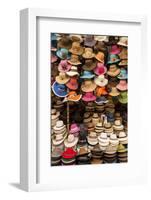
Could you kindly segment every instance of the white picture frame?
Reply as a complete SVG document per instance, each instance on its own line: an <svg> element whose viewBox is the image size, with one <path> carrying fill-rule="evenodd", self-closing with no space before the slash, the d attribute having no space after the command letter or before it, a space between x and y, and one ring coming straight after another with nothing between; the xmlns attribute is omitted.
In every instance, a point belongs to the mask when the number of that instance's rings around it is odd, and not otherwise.
<svg viewBox="0 0 151 200"><path fill-rule="evenodd" d="M140 50L141 52L139 75L141 74L142 66L146 68L147 72L146 55L147 44L146 37L147 30L146 21L146 17L141 15L135 16L126 15L126 16L121 15L103 14L98 13L94 12L88 13L87 12L61 11L45 9L35 9L31 8L27 9L21 10L20 15L20 184L21 188L27 191L31 191L48 190L70 188L77 187L89 187L108 186L113 184L112 171L111 174L111 178L103 182L96 181L95 183L88 183L87 179L80 184L75 181L75 184L72 185L65 182L61 185L53 182L40 183L37 180L38 173L40 173L38 160L37 157L39 151L38 146L37 131L38 127L37 125L38 113L37 98L39 98L37 94L38 81L37 76L37 20L39 17L44 18L51 20L51 18L61 20L68 20L72 21L77 20L91 22L93 21L98 23L101 21L113 23L126 23L131 25L135 24L135 23L139 25L141 38ZM139 175L134 173L134 175L131 174L128 178L124 178L122 183L118 183L119 179L115 180L115 185L124 185L142 183L146 182L147 177L146 168L146 158L144 155L143 162L138 166L139 170ZM138 141L143 145L143 149L145 149L144 137L145 138L147 133L144 133L141 141ZM141 87L144 88L146 79L147 77L147 73L145 73L143 79L143 83ZM144 127L144 122L141 120L142 128ZM142 115L142 110L140 108L139 115ZM94 176L94 180L97 179L96 173ZM81 166L84 168L86 166ZM70 175L72 176L72 172Z"/></svg>

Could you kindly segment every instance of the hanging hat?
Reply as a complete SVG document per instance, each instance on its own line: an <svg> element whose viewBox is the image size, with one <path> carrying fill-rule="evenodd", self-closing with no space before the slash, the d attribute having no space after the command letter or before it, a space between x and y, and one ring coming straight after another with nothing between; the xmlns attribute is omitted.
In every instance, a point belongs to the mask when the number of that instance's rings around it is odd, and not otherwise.
<svg viewBox="0 0 151 200"><path fill-rule="evenodd" d="M100 86L97 87L95 93L96 91L96 96L99 97L103 95L107 95L109 93L107 92L105 87L98 87Z"/></svg>
<svg viewBox="0 0 151 200"><path fill-rule="evenodd" d="M70 37L73 42L80 42L80 44L83 40L82 36L77 34L70 34Z"/></svg>
<svg viewBox="0 0 151 200"><path fill-rule="evenodd" d="M91 59L87 59L86 58L85 63L82 67L85 71L89 71L93 70L96 66L96 62Z"/></svg>
<svg viewBox="0 0 151 200"><path fill-rule="evenodd" d="M91 80L86 80L82 83L81 88L81 90L84 92L93 92L95 90L96 86L96 84Z"/></svg>
<svg viewBox="0 0 151 200"><path fill-rule="evenodd" d="M68 50L66 48L62 48L58 50L57 51L56 53L59 58L63 60L65 59L69 59L70 57Z"/></svg>
<svg viewBox="0 0 151 200"><path fill-rule="evenodd" d="M90 79L95 77L95 75L90 71L84 71L82 75L81 77L80 75L80 78L85 79Z"/></svg>
<svg viewBox="0 0 151 200"><path fill-rule="evenodd" d="M69 134L67 139L64 141L65 147L69 148L67 147L73 147L77 144L78 140L79 139L72 134Z"/></svg>
<svg viewBox="0 0 151 200"><path fill-rule="evenodd" d="M108 36L102 36L104 35L99 36L101 35L98 35L94 36L94 39L97 41L102 41L100 42L106 41L107 43L108 39Z"/></svg>
<svg viewBox="0 0 151 200"><path fill-rule="evenodd" d="M105 74L107 70L106 66L102 63L97 63L97 65L95 69L94 68L94 73L97 75L104 75Z"/></svg>
<svg viewBox="0 0 151 200"><path fill-rule="evenodd" d="M73 55L72 53L70 60L68 60L68 64L69 63L73 65L80 65L81 63L79 60L79 59L78 55Z"/></svg>
<svg viewBox="0 0 151 200"><path fill-rule="evenodd" d="M69 50L72 54L77 55L82 55L83 51L83 47L81 47L80 42L73 42L72 44L72 48Z"/></svg>
<svg viewBox="0 0 151 200"><path fill-rule="evenodd" d="M108 101L105 96L101 96L97 97L95 102L98 104L104 104L108 102Z"/></svg>
<svg viewBox="0 0 151 200"><path fill-rule="evenodd" d="M66 86L64 84L60 84L55 81L52 86L52 89L55 95L59 97L63 97L67 96Z"/></svg>
<svg viewBox="0 0 151 200"><path fill-rule="evenodd" d="M69 64L67 60L61 60L59 64L58 69L60 72L68 72L71 68L71 64Z"/></svg>
<svg viewBox="0 0 151 200"><path fill-rule="evenodd" d="M70 49L72 44L72 41L69 36L65 35L59 39L58 44L58 48L63 48Z"/></svg>
<svg viewBox="0 0 151 200"><path fill-rule="evenodd" d="M120 39L118 43L116 44L127 47L128 45L128 37L120 37Z"/></svg>
<svg viewBox="0 0 151 200"><path fill-rule="evenodd" d="M74 91L70 91L67 96L66 98L65 96L64 102L67 101L71 101L76 102L80 100L82 96L82 95L79 94L79 95Z"/></svg>
<svg viewBox="0 0 151 200"><path fill-rule="evenodd" d="M114 97L119 95L120 94L117 89L116 87L112 87L111 92L110 91L109 95Z"/></svg>
<svg viewBox="0 0 151 200"><path fill-rule="evenodd" d="M117 36L109 36L108 41L104 43L106 43L108 45L112 45L117 44L118 40L119 42L119 37Z"/></svg>
<svg viewBox="0 0 151 200"><path fill-rule="evenodd" d="M114 125L113 126L114 130L121 131L119 130L123 130L124 126L121 124L121 120L115 120Z"/></svg>
<svg viewBox="0 0 151 200"><path fill-rule="evenodd" d="M55 63L58 59L58 57L52 53L51 54L51 63Z"/></svg>
<svg viewBox="0 0 151 200"><path fill-rule="evenodd" d="M124 59L120 61L118 65L120 66L124 66L123 67L128 65L128 60L126 59Z"/></svg>
<svg viewBox="0 0 151 200"><path fill-rule="evenodd" d="M69 89L73 90L77 90L78 88L78 82L76 77L71 77L69 81L66 85Z"/></svg>
<svg viewBox="0 0 151 200"><path fill-rule="evenodd" d="M83 58L87 59L91 59L96 55L93 53L93 49L91 48L85 48L83 55L82 53Z"/></svg>
<svg viewBox="0 0 151 200"><path fill-rule="evenodd" d="M112 77L116 77L120 72L120 69L116 67L118 66L115 64L111 64L109 67L109 71L107 71L107 74Z"/></svg>
<svg viewBox="0 0 151 200"><path fill-rule="evenodd" d="M105 57L103 52L99 51L96 55L95 58L102 63L104 63L104 61Z"/></svg>
<svg viewBox="0 0 151 200"><path fill-rule="evenodd" d="M123 91L127 90L127 86L128 88L126 80L120 80L119 84L116 86L117 89L121 91Z"/></svg>
<svg viewBox="0 0 151 200"><path fill-rule="evenodd" d="M84 39L84 46L93 47L96 43L95 39L94 41L94 36L92 35L86 35Z"/></svg>
<svg viewBox="0 0 151 200"><path fill-rule="evenodd" d="M51 112L51 119L54 120L58 118L60 114L60 112L55 109L52 109Z"/></svg>
<svg viewBox="0 0 151 200"><path fill-rule="evenodd" d="M87 137L88 143L91 145L96 145L98 142L97 136L96 132L92 131L91 131Z"/></svg>
<svg viewBox="0 0 151 200"><path fill-rule="evenodd" d="M73 134L79 132L80 131L80 127L77 127L79 126L75 123L74 123L72 124L71 124L70 128L69 133Z"/></svg>
<svg viewBox="0 0 151 200"><path fill-rule="evenodd" d="M119 56L115 54L109 54L108 59L107 65L108 64L114 64L119 62L120 60Z"/></svg>
<svg viewBox="0 0 151 200"><path fill-rule="evenodd" d="M53 146L54 144L56 146L61 144L62 142L63 144L64 139L65 141L66 135L63 136L62 134L57 134L59 135L55 135L52 139Z"/></svg>
<svg viewBox="0 0 151 200"><path fill-rule="evenodd" d="M105 78L104 75L100 75L94 79L94 81L96 84L97 85L101 87L103 87L107 85L108 83L108 79Z"/></svg>
<svg viewBox="0 0 151 200"><path fill-rule="evenodd" d="M99 51L104 53L105 54L106 54L108 50L106 44L102 41L98 41L96 45L95 44L94 49L96 52L100 52Z"/></svg>
<svg viewBox="0 0 151 200"><path fill-rule="evenodd" d="M67 148L62 154L62 158L69 159L70 159L74 158L77 154L77 152L72 148ZM74 137L74 136L73 135L73 137Z"/></svg>
<svg viewBox="0 0 151 200"><path fill-rule="evenodd" d="M71 71L66 72L67 75L72 77L77 75L78 77L79 75L78 70L76 66L72 66L70 70Z"/></svg>
<svg viewBox="0 0 151 200"><path fill-rule="evenodd" d="M119 102L123 104L126 104L128 102L127 91L122 91L124 92L121 92L118 98Z"/></svg>
<svg viewBox="0 0 151 200"><path fill-rule="evenodd" d="M110 143L114 146L118 145L119 143L119 141L115 133L114 133L110 135Z"/></svg>
<svg viewBox="0 0 151 200"><path fill-rule="evenodd" d="M128 139L126 133L123 131L122 130L119 134L119 142L122 144L127 144L128 143Z"/></svg>
<svg viewBox="0 0 151 200"><path fill-rule="evenodd" d="M128 57L128 52L126 47L122 47L121 52L118 54L121 60L122 59L123 61L123 59L127 59Z"/></svg>
<svg viewBox="0 0 151 200"><path fill-rule="evenodd" d="M117 45L112 45L110 50L109 53L112 54L119 54L121 50L120 49Z"/></svg>
<svg viewBox="0 0 151 200"><path fill-rule="evenodd" d="M56 75L56 82L60 84L65 84L71 79L65 74L67 73L62 72L61 71L57 77Z"/></svg>
<svg viewBox="0 0 151 200"><path fill-rule="evenodd" d="M97 100L96 99L96 98L93 93L94 92L87 92L83 95L82 100L88 102Z"/></svg>

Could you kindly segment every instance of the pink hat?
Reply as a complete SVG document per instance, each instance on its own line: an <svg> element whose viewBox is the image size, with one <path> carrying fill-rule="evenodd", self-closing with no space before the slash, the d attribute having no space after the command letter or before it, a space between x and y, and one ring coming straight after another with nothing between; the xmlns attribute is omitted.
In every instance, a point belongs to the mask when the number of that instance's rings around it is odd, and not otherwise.
<svg viewBox="0 0 151 200"><path fill-rule="evenodd" d="M123 91L127 90L127 84L126 80L120 80L119 84L116 86L117 89L121 91Z"/></svg>
<svg viewBox="0 0 151 200"><path fill-rule="evenodd" d="M106 73L107 69L104 65L103 63L97 63L97 65L95 69L94 68L94 73L98 75L102 75Z"/></svg>
<svg viewBox="0 0 151 200"><path fill-rule="evenodd" d="M58 69L60 72L68 72L71 68L71 64L68 63L67 60L61 60L59 64Z"/></svg>
<svg viewBox="0 0 151 200"><path fill-rule="evenodd" d="M120 49L117 45L112 45L110 50L110 54L119 54L121 50Z"/></svg>
<svg viewBox="0 0 151 200"><path fill-rule="evenodd" d="M72 123L74 124L71 124L70 128L69 133L74 134L78 133L80 130L80 129L76 123Z"/></svg>
<svg viewBox="0 0 151 200"><path fill-rule="evenodd" d="M95 101L96 99L96 98L93 94L93 92L86 92L84 96L83 95L82 100L87 102L91 101Z"/></svg>

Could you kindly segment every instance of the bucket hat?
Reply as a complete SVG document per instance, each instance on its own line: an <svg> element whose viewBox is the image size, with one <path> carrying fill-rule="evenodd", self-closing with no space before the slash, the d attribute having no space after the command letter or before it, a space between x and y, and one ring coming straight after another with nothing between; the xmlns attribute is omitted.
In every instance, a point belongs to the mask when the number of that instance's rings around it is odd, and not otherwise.
<svg viewBox="0 0 151 200"><path fill-rule="evenodd" d="M87 140L89 144L93 146L97 144L98 142L97 136L96 132L92 131L91 130L88 136L87 135Z"/></svg>
<svg viewBox="0 0 151 200"><path fill-rule="evenodd" d="M128 138L125 132L123 131L121 131L118 136L119 138L119 142L122 144L127 144L128 142Z"/></svg>
<svg viewBox="0 0 151 200"><path fill-rule="evenodd" d="M82 55L84 49L83 48L80 43L81 42L73 42L72 45L71 49L69 50L72 54L77 55Z"/></svg>
<svg viewBox="0 0 151 200"><path fill-rule="evenodd" d="M128 37L120 37L119 42L116 44L127 47L128 45Z"/></svg>
<svg viewBox="0 0 151 200"><path fill-rule="evenodd" d="M78 42L82 43L83 41L83 39L81 35L77 34L70 34L70 39L71 37L72 42Z"/></svg>
<svg viewBox="0 0 151 200"><path fill-rule="evenodd" d="M96 66L96 62L91 59L87 59L86 58L85 63L82 67L85 71L89 71L93 70Z"/></svg>
<svg viewBox="0 0 151 200"><path fill-rule="evenodd" d="M61 37L58 42L58 48L63 48L70 49L72 44L72 41L70 37L66 35L65 35Z"/></svg>
<svg viewBox="0 0 151 200"><path fill-rule="evenodd" d="M105 57L104 52L99 51L95 56L95 57L99 62L104 63L104 61Z"/></svg>
<svg viewBox="0 0 151 200"><path fill-rule="evenodd" d="M109 95L114 97L119 96L120 93L118 91L116 87L112 87L111 92L110 91Z"/></svg>
<svg viewBox="0 0 151 200"><path fill-rule="evenodd" d="M104 75L100 75L94 79L95 84L101 87L103 87L107 85L108 83L108 79L105 78Z"/></svg>
<svg viewBox="0 0 151 200"><path fill-rule="evenodd" d="M107 95L109 93L107 92L105 87L101 87L97 86L96 90L95 93L96 91L96 96L99 97L103 95Z"/></svg>
<svg viewBox="0 0 151 200"><path fill-rule="evenodd" d="M95 39L94 41L94 36L92 35L86 35L84 39L84 46L91 47L93 47L96 43Z"/></svg>
<svg viewBox="0 0 151 200"><path fill-rule="evenodd" d="M61 60L58 67L58 71L62 72L66 72L70 70L71 68L71 64L69 64L67 60Z"/></svg>
<svg viewBox="0 0 151 200"><path fill-rule="evenodd" d="M66 72L67 75L71 77L75 76L79 76L78 70L76 66L72 66L70 70L71 71Z"/></svg>
<svg viewBox="0 0 151 200"><path fill-rule="evenodd" d="M97 63L95 70L94 68L94 73L97 75L104 75L105 74L107 70L106 66L102 63Z"/></svg>
<svg viewBox="0 0 151 200"><path fill-rule="evenodd" d="M112 77L116 77L120 72L120 70L117 66L116 64L112 64L109 66L109 70L107 72L108 75Z"/></svg>
<svg viewBox="0 0 151 200"><path fill-rule="evenodd" d="M123 104L126 104L128 102L127 91L122 91L124 92L121 92L118 98L119 102Z"/></svg>
<svg viewBox="0 0 151 200"><path fill-rule="evenodd" d="M56 53L59 58L63 60L65 59L69 59L70 57L68 50L66 48L62 48L58 50L57 51Z"/></svg>
<svg viewBox="0 0 151 200"><path fill-rule="evenodd" d="M115 44L116 45L112 45L110 50L109 53L112 54L119 54L121 51L119 47Z"/></svg>
<svg viewBox="0 0 151 200"><path fill-rule="evenodd" d="M121 91L123 91L127 90L127 86L128 88L126 80L120 80L119 84L116 86L117 89Z"/></svg>
<svg viewBox="0 0 151 200"><path fill-rule="evenodd" d="M124 129L124 127L121 123L121 120L115 120L114 125L113 126L114 130L120 131Z"/></svg>
<svg viewBox="0 0 151 200"><path fill-rule="evenodd" d="M116 54L109 54L107 64L114 64L119 62L120 60L119 56Z"/></svg>
<svg viewBox="0 0 151 200"><path fill-rule="evenodd" d="M104 104L108 102L107 98L104 96L101 96L97 97L95 102L98 104Z"/></svg>
<svg viewBox="0 0 151 200"><path fill-rule="evenodd" d="M122 51L118 54L121 60L122 59L123 61L123 59L127 59L128 57L128 52L126 47L122 47L121 50Z"/></svg>
<svg viewBox="0 0 151 200"><path fill-rule="evenodd" d="M96 55L93 53L93 49L91 48L85 48L84 51L83 55L82 53L83 58L87 59L91 59Z"/></svg>
<svg viewBox="0 0 151 200"><path fill-rule="evenodd" d="M52 86L52 89L55 95L59 97L63 97L67 96L67 92L66 89L67 89L65 85L64 84L60 84L55 81Z"/></svg>
<svg viewBox="0 0 151 200"><path fill-rule="evenodd" d="M71 78L67 76L65 72L60 72L58 76L56 76L56 82L60 84L66 84L70 79Z"/></svg>
<svg viewBox="0 0 151 200"><path fill-rule="evenodd" d="M67 97L65 97L64 102L66 101L70 101L77 102L81 99L82 95L81 94L77 94L76 91L70 91L67 95Z"/></svg>
<svg viewBox="0 0 151 200"><path fill-rule="evenodd" d="M62 154L62 158L69 159L70 159L74 158L77 154L77 152L72 148L67 148ZM73 137L74 137L74 136L73 135Z"/></svg>
<svg viewBox="0 0 151 200"><path fill-rule="evenodd" d="M76 77L71 77L67 84L66 85L69 89L73 90L77 90L78 86L78 82Z"/></svg>
<svg viewBox="0 0 151 200"><path fill-rule="evenodd" d="M67 138L67 139L64 140L64 143L65 147L69 148L67 147L73 147L77 144L78 140L78 137L76 137L72 134L69 134Z"/></svg>
<svg viewBox="0 0 151 200"><path fill-rule="evenodd" d="M124 67L128 65L128 60L126 59L122 59L119 63L119 64L117 65L122 66Z"/></svg>
<svg viewBox="0 0 151 200"><path fill-rule="evenodd" d="M96 98L93 93L94 92L87 92L83 95L82 100L88 102L97 100L96 99Z"/></svg>
<svg viewBox="0 0 151 200"><path fill-rule="evenodd" d="M95 35L97 36L94 36L94 39L97 41L102 41L103 43L103 41L107 42L108 40L108 36L99 35Z"/></svg>
<svg viewBox="0 0 151 200"><path fill-rule="evenodd" d="M89 80L84 80L84 81L81 86L81 90L84 92L93 92L95 90L96 86L97 85L93 82L95 81Z"/></svg>
<svg viewBox="0 0 151 200"><path fill-rule="evenodd" d="M71 124L70 128L69 133L72 134L76 133L80 131L80 127L75 123L74 123L72 124Z"/></svg>
<svg viewBox="0 0 151 200"><path fill-rule="evenodd" d="M73 55L72 53L70 60L68 60L68 64L69 63L73 65L80 65L81 63L79 59L78 55Z"/></svg>
<svg viewBox="0 0 151 200"><path fill-rule="evenodd" d="M80 78L85 79L91 79L95 77L95 75L90 71L84 71L82 75L81 74Z"/></svg>

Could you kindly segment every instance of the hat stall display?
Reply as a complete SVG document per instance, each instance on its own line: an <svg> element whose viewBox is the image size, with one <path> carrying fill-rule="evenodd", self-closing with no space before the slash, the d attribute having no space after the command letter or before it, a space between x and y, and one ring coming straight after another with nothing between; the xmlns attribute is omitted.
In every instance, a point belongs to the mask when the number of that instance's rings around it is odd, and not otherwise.
<svg viewBox="0 0 151 200"><path fill-rule="evenodd" d="M106 66L102 63L100 63L98 62L95 69L94 68L94 73L99 76L100 75L104 75L105 74L107 70Z"/></svg>
<svg viewBox="0 0 151 200"><path fill-rule="evenodd" d="M103 87L107 85L108 83L108 79L106 79L104 75L100 75L94 79L95 84L101 87Z"/></svg>
<svg viewBox="0 0 151 200"><path fill-rule="evenodd" d="M66 72L67 75L72 77L75 76L79 76L78 70L76 66L72 66L70 70L71 71Z"/></svg>
<svg viewBox="0 0 151 200"><path fill-rule="evenodd" d="M82 53L83 58L87 59L91 59L96 55L93 53L93 49L91 48L85 48L84 51L83 55Z"/></svg>
<svg viewBox="0 0 151 200"><path fill-rule="evenodd" d="M61 60L58 66L58 71L62 72L66 72L70 70L72 66L73 65L69 64L67 60Z"/></svg>
<svg viewBox="0 0 151 200"><path fill-rule="evenodd" d="M82 75L81 74L80 78L85 79L91 79L95 77L95 75L90 71L84 71Z"/></svg>
<svg viewBox="0 0 151 200"><path fill-rule="evenodd" d="M73 55L72 53L70 60L69 58L68 63L72 64L70 65L75 65L76 66L81 64L80 59L79 61L79 56L77 55Z"/></svg>
<svg viewBox="0 0 151 200"><path fill-rule="evenodd" d="M84 92L93 92L95 90L96 86L97 85L93 82L95 81L89 80L84 80L84 81L81 86L81 90Z"/></svg>
<svg viewBox="0 0 151 200"><path fill-rule="evenodd" d="M96 43L95 39L94 41L94 36L90 35L86 35L84 39L84 45L88 47L93 47Z"/></svg>
<svg viewBox="0 0 151 200"><path fill-rule="evenodd" d="M66 48L62 48L58 50L57 51L56 53L59 58L63 60L71 58L70 57L68 50Z"/></svg>
<svg viewBox="0 0 151 200"><path fill-rule="evenodd" d="M60 84L56 82L54 82L52 86L52 89L55 95L59 97L63 97L67 96L66 86L64 84Z"/></svg>
<svg viewBox="0 0 151 200"><path fill-rule="evenodd" d="M93 59L86 59L84 65L82 66L83 70L88 71L90 71L92 70L96 67L96 63L97 62L93 61Z"/></svg>
<svg viewBox="0 0 151 200"><path fill-rule="evenodd" d="M82 54L84 50L80 43L81 42L73 42L72 45L71 49L69 50L72 54L77 55L82 55Z"/></svg>
<svg viewBox="0 0 151 200"><path fill-rule="evenodd" d="M120 80L119 84L116 86L117 89L121 91L126 91L128 88L126 80Z"/></svg>
<svg viewBox="0 0 151 200"><path fill-rule="evenodd" d="M96 100L96 96L92 93L94 92L87 92L83 95L82 100L87 102L94 101Z"/></svg>

